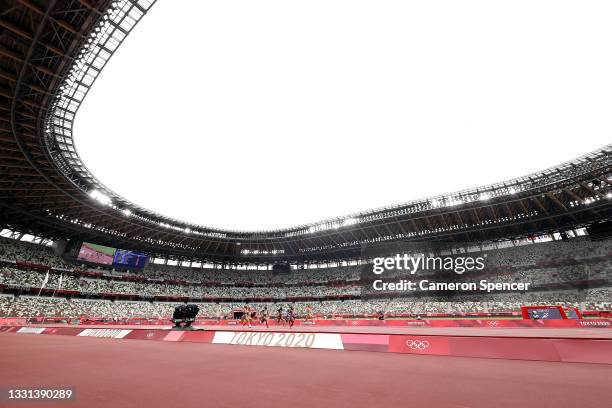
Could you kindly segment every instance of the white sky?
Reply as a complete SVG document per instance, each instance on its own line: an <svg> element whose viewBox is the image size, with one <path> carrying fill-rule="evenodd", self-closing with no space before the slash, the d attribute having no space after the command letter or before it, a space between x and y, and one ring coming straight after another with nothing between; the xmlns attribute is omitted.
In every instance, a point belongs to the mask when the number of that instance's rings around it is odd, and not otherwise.
<svg viewBox="0 0 612 408"><path fill-rule="evenodd" d="M610 52L612 1L547 1L265 0L159 0L106 66L76 117L75 144L86 166L109 188L137 204L175 218L211 227L245 230L271 229L291 226L516 177L566 161L610 143L612 126L612 56Z"/></svg>

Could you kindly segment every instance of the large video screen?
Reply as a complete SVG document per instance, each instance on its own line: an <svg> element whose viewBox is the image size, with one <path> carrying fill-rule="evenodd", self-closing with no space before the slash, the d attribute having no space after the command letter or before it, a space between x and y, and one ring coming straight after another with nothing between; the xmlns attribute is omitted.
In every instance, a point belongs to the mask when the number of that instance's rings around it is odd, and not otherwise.
<svg viewBox="0 0 612 408"><path fill-rule="evenodd" d="M148 258L147 254L136 251L132 251L99 245L87 242L83 242L79 251L77 259L82 261L105 265L111 265L119 267L143 269L147 262Z"/></svg>
<svg viewBox="0 0 612 408"><path fill-rule="evenodd" d="M120 249L117 249L114 255L113 265L118 266L132 268L143 268L146 264L148 257L145 253Z"/></svg>
<svg viewBox="0 0 612 408"><path fill-rule="evenodd" d="M116 248L99 245L86 242L83 242L79 251L77 258L77 260L107 265L112 265L114 260L114 256L116 251Z"/></svg>

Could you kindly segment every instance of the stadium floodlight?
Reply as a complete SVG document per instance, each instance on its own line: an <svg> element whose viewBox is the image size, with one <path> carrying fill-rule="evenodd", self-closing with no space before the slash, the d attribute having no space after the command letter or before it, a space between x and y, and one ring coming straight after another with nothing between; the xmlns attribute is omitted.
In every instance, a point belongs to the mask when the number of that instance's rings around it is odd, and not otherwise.
<svg viewBox="0 0 612 408"><path fill-rule="evenodd" d="M359 219L355 218L349 218L345 220L344 221L344 225L353 225L359 223Z"/></svg>
<svg viewBox="0 0 612 408"><path fill-rule="evenodd" d="M110 197L96 189L94 189L89 193L90 197L104 205L111 205L112 201Z"/></svg>

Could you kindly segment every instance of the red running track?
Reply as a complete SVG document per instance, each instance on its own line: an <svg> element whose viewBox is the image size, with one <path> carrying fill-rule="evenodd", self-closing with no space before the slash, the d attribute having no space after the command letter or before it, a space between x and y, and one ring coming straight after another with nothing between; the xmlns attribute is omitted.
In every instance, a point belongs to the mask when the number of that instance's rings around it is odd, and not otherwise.
<svg viewBox="0 0 612 408"><path fill-rule="evenodd" d="M19 403L3 405L18 407L138 407L142 408L237 407L295 408L304 407L424 407L483 408L497 407L604 408L612 402L611 365L404 355L389 353L356 352L344 353L331 350L294 349L146 341L130 341L62 336L18 335L0 333L0 387L75 387L76 399L71 402L50 404L38 402L33 404Z"/></svg>

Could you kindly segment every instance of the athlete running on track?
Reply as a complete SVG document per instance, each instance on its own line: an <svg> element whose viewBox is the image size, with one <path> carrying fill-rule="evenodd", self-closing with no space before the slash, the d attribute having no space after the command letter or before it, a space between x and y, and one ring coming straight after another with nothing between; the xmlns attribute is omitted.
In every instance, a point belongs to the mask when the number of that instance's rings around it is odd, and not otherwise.
<svg viewBox="0 0 612 408"><path fill-rule="evenodd" d="M265 305L262 311L261 310L260 321L262 324L265 323L267 329L269 327L268 322L268 320L269 314L266 306Z"/></svg>
<svg viewBox="0 0 612 408"><path fill-rule="evenodd" d="M248 324L248 327L251 328L252 317L250 307L245 305L244 310L243 308L243 313L242 317L241 322L243 326L247 324Z"/></svg>
<svg viewBox="0 0 612 408"><path fill-rule="evenodd" d="M295 320L295 313L293 305L291 305L288 309L286 318L290 328L292 328L294 324Z"/></svg>
<svg viewBox="0 0 612 408"><path fill-rule="evenodd" d="M314 322L313 310L311 305L307 305L306 310L306 318L305 320L310 322Z"/></svg>

